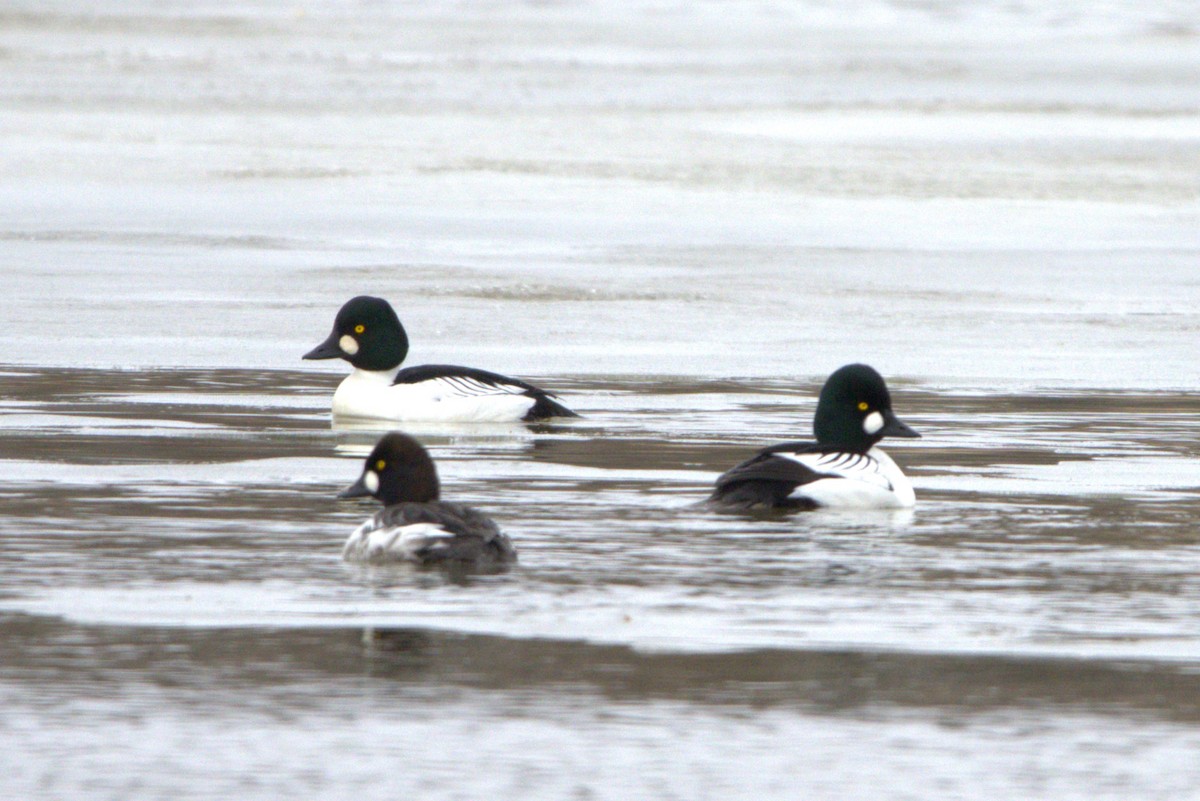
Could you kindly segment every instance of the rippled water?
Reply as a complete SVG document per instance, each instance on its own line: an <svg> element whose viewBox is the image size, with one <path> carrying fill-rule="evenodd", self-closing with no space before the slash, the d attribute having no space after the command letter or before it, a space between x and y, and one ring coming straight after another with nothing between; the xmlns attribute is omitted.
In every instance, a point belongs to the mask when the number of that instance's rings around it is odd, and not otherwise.
<svg viewBox="0 0 1200 801"><path fill-rule="evenodd" d="M1200 350L1200 22L1194 2L703 2L209 3L11 0L0 14L0 798L456 798L1200 799L1200 536ZM521 562L507 574L469 577L344 565L339 547L372 505L337 500L378 431L329 429L329 399L345 365L300 363L346 298L364 292L390 298L410 332L412 363L463 363L535 380L586 417L542 426L411 427L438 459L446 496L486 509L517 542ZM822 378L849 361L869 361L890 380L898 413L926 436L889 446L919 494L912 514L746 516L699 507L717 474L764 444L806 436Z"/></svg>
<svg viewBox="0 0 1200 801"><path fill-rule="evenodd" d="M814 514L786 517L717 513L698 505L717 473L763 443L805 433L818 384L794 382L611 378L554 382L587 418L558 425L414 429L433 448L448 496L488 510L519 544L521 564L506 575L455 579L435 572L350 566L339 561L340 542L372 506L332 497L355 477L372 431L330 431L326 410L333 381L318 373L217 370L11 370L5 374L1 625L8 655L0 672L8 732L24 757L7 756L9 781L19 790L183 795L420 792L656 793L789 792L798 776L815 774L818 795L903 781L908 795L1020 789L1038 795L1190 791L1196 780L1200 598L1195 394L1103 392L982 395L902 383L894 388L898 409L926 438L890 449L912 475L921 501L913 514ZM1126 762L1130 748L1159 771L1152 780Z"/></svg>

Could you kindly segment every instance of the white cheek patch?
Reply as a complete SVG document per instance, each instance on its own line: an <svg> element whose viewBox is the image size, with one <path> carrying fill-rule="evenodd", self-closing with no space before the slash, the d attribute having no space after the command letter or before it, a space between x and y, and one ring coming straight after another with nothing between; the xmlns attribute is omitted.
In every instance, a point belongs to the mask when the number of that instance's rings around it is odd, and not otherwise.
<svg viewBox="0 0 1200 801"><path fill-rule="evenodd" d="M340 349L348 355L353 356L357 354L359 347L358 341L349 335L343 335L338 342Z"/></svg>
<svg viewBox="0 0 1200 801"><path fill-rule="evenodd" d="M877 410L867 415L864 419L862 424L864 432L872 436L884 427L884 421L883 417Z"/></svg>
<svg viewBox="0 0 1200 801"><path fill-rule="evenodd" d="M368 489L370 493L375 494L379 488L379 477L377 473L373 471L367 471L364 476L363 480L364 486Z"/></svg>

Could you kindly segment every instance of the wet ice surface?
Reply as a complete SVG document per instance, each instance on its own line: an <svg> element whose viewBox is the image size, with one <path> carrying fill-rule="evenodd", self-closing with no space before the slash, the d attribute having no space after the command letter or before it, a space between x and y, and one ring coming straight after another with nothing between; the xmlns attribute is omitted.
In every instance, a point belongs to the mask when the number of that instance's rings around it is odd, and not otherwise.
<svg viewBox="0 0 1200 801"><path fill-rule="evenodd" d="M203 365L286 368L323 337L339 304L366 291L391 298L410 330L415 362L466 361L517 374L818 375L867 356L886 374L1011 386L1196 388L1195 347L1200 291L1195 268L1200 229L1196 9L1190 4L1056 4L1054 12L1005 4L865 2L756 3L729 13L705 4L460 4L445 13L378 5L224 3L199 13L189 5L20 4L3 14L0 236L8 266L0 343L8 361L65 366Z"/></svg>
<svg viewBox="0 0 1200 801"><path fill-rule="evenodd" d="M485 798L1189 798L1198 786L1197 448L1200 219L1200 20L1193 2L903 3L896 2L339 4L15 2L0 10L0 320L0 796L19 798ZM328 400L344 366L300 364L346 298L364 291L390 298L410 331L412 362L457 362L539 380L588 416L553 426L416 427L439 461L447 496L486 508L518 542L522 562L508 574L453 581L437 573L353 568L338 561L341 541L372 507L334 500L378 432L328 429ZM901 415L926 435L888 449L912 475L920 501L913 515L746 517L696 508L716 474L766 443L806 436L820 380L843 362L870 361L890 379Z"/></svg>

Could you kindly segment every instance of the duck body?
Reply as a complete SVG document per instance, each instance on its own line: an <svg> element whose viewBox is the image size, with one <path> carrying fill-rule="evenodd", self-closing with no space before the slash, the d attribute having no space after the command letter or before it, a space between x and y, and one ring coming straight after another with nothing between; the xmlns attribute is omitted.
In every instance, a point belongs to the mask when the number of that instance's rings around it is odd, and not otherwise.
<svg viewBox="0 0 1200 801"><path fill-rule="evenodd" d="M516 551L510 540L491 519L478 510L458 504L437 501L425 503L405 502L385 507L368 519L351 534L343 548L342 555L345 561L370 564L405 562L423 565L466 563L483 566L506 563L516 560Z"/></svg>
<svg viewBox="0 0 1200 801"><path fill-rule="evenodd" d="M488 516L475 508L440 500L440 486L434 464L427 451L413 437L394 431L381 438L368 457L358 481L338 495L342 498L372 496L385 505L352 532L341 551L345 561L370 564L409 563L426 566L463 567L485 567L505 564L516 560L516 551L511 541Z"/></svg>
<svg viewBox="0 0 1200 801"><path fill-rule="evenodd" d="M892 410L890 395L881 376L868 365L852 364L833 372L822 389L814 422L815 442L789 442L768 447L718 477L715 489L709 500L716 505L743 509L766 508L801 510L824 508L849 509L903 509L915 506L915 493L910 481L893 459L876 445L885 436L912 438L921 436L897 418Z"/></svg>
<svg viewBox="0 0 1200 801"><path fill-rule="evenodd" d="M356 368L335 390L332 409L335 418L356 418L394 421L465 422L494 422L533 421L556 417L575 417L579 416L556 400L555 395L526 382L480 369L450 365L401 366L408 352L407 334L389 303L381 298L358 296L344 304L327 339L302 357L309 360L341 358Z"/></svg>
<svg viewBox="0 0 1200 801"><path fill-rule="evenodd" d="M525 382L477 369L447 365L423 365L415 367L376 371L357 369L341 382L334 395L332 413L337 418L369 418L405 422L492 422L533 421L558 416L572 417L577 415L556 401L552 395Z"/></svg>
<svg viewBox="0 0 1200 801"><path fill-rule="evenodd" d="M909 508L915 505L915 493L909 480L895 462L881 448L873 447L864 452L823 447L814 443L783 443L767 448L719 477L714 495L723 505L747 508L773 508L807 510L819 508Z"/></svg>

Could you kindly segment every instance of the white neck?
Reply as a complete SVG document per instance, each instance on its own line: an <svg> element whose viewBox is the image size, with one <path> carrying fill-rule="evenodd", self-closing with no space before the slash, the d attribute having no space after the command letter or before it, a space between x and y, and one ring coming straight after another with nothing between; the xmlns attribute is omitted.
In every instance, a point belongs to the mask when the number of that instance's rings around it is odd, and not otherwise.
<svg viewBox="0 0 1200 801"><path fill-rule="evenodd" d="M881 472L890 482L899 505L903 507L911 507L915 505L915 493L910 481L900 468L886 453L876 446L868 450L868 455L874 458L879 463Z"/></svg>
<svg viewBox="0 0 1200 801"><path fill-rule="evenodd" d="M364 382L381 383L387 385L391 385L400 369L399 364L396 367L388 369L375 371L367 370L360 368L355 368L353 373L346 380L353 380L357 382Z"/></svg>

